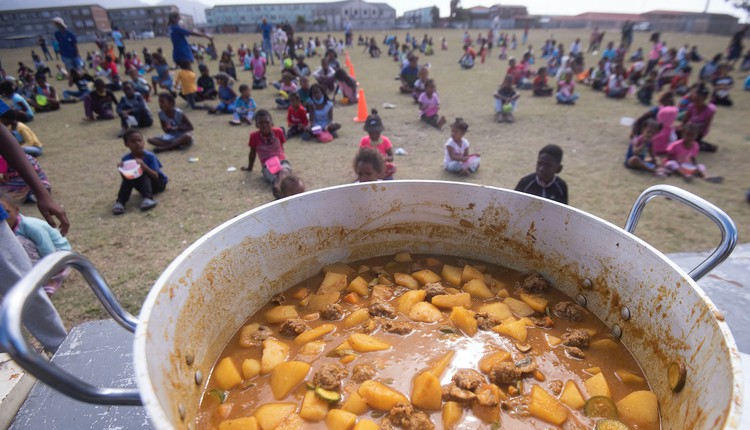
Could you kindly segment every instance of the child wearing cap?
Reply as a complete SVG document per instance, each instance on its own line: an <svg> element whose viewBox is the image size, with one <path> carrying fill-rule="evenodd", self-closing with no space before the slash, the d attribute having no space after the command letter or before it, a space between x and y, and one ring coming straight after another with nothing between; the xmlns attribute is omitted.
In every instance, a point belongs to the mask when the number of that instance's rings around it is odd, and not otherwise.
<svg viewBox="0 0 750 430"><path fill-rule="evenodd" d="M457 118L450 127L451 131L451 136L445 144L444 159L444 167L446 171L466 176L477 171L480 164L480 158L479 154L469 154L469 142L464 137L468 130L468 124L461 118Z"/></svg>
<svg viewBox="0 0 750 430"><path fill-rule="evenodd" d="M360 140L360 149L365 148L370 148L378 151L383 157L385 161L385 165L382 179L387 180L392 180L397 168L393 162L394 157L392 144L389 138L381 134L384 129L382 121L376 109L372 109L366 120L363 129L369 134Z"/></svg>

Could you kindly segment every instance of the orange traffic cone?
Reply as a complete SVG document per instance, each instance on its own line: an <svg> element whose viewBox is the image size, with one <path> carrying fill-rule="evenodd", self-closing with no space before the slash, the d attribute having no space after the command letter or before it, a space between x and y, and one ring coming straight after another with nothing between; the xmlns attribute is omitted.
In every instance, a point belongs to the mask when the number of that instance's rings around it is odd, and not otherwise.
<svg viewBox="0 0 750 430"><path fill-rule="evenodd" d="M352 64L348 51L347 51L345 55L345 63L347 66L351 66Z"/></svg>
<svg viewBox="0 0 750 430"><path fill-rule="evenodd" d="M350 63L348 66L349 74L353 79L356 79L356 74L354 69L353 64Z"/></svg>
<svg viewBox="0 0 750 430"><path fill-rule="evenodd" d="M365 122L368 115L368 110L364 90L360 88L358 91L358 115L352 120L355 122Z"/></svg>

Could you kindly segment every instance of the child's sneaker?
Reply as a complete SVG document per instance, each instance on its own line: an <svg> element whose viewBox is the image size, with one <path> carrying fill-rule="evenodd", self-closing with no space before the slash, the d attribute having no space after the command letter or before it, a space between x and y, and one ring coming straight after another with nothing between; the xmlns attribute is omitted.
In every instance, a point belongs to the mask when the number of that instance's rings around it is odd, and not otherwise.
<svg viewBox="0 0 750 430"><path fill-rule="evenodd" d="M233 119L234 120L230 120L229 123L230 125L237 126L241 125L243 123L239 120Z"/></svg>
<svg viewBox="0 0 750 430"><path fill-rule="evenodd" d="M155 200L150 198L144 198L140 206L140 210L142 211L146 211L151 209L155 207L159 203Z"/></svg>
<svg viewBox="0 0 750 430"><path fill-rule="evenodd" d="M116 202L113 207L112 209L112 213L115 215L121 215L125 213L125 208L123 204L119 202Z"/></svg>

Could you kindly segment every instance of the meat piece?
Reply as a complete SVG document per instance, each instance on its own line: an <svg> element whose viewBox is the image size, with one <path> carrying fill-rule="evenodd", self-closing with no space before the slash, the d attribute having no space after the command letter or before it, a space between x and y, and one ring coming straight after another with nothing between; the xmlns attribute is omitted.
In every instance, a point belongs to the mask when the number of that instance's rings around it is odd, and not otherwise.
<svg viewBox="0 0 750 430"><path fill-rule="evenodd" d="M530 396L517 396L509 398L501 403L501 408L509 414L520 417L526 417L530 416L529 410Z"/></svg>
<svg viewBox="0 0 750 430"><path fill-rule="evenodd" d="M383 430L395 430L395 428L388 417L389 416L386 416L381 420L380 425L380 429Z"/></svg>
<svg viewBox="0 0 750 430"><path fill-rule="evenodd" d="M525 278L518 286L522 289L529 292L541 292L547 289L549 286L548 282L540 275L535 273L532 273Z"/></svg>
<svg viewBox="0 0 750 430"><path fill-rule="evenodd" d="M538 327L545 328L550 328L554 326L555 325L554 320L547 316L542 316L544 317L530 317L531 321Z"/></svg>
<svg viewBox="0 0 750 430"><path fill-rule="evenodd" d="M358 364L353 367L351 379L357 383L361 383L365 381L370 380L374 378L376 374L376 369L372 365L368 364Z"/></svg>
<svg viewBox="0 0 750 430"><path fill-rule="evenodd" d="M570 331L562 335L562 344L566 346L572 347L585 348L589 345L590 336L588 332L584 330L576 329L571 329Z"/></svg>
<svg viewBox="0 0 750 430"><path fill-rule="evenodd" d="M393 296L393 290L391 287L383 285L375 285L372 290L371 297L373 302L378 301L386 301L390 300Z"/></svg>
<svg viewBox="0 0 750 430"><path fill-rule="evenodd" d="M404 335L410 333L413 329L409 323L405 322L398 322L384 319L380 319L381 325L384 331L400 335Z"/></svg>
<svg viewBox="0 0 750 430"><path fill-rule="evenodd" d="M419 411L415 411L411 405L407 403L397 403L390 411L388 415L389 422L394 425L402 428L406 430L431 430L435 428L434 424L431 421L426 413Z"/></svg>
<svg viewBox="0 0 750 430"><path fill-rule="evenodd" d="M285 303L286 299L283 293L278 293L272 297L271 301L274 305L279 306Z"/></svg>
<svg viewBox="0 0 750 430"><path fill-rule="evenodd" d="M359 332L364 333L370 333L374 331L378 328L378 324L375 320L371 319L368 320L360 325Z"/></svg>
<svg viewBox="0 0 750 430"><path fill-rule="evenodd" d="M442 398L447 401L468 402L475 399L477 397L473 392L466 390L457 387L455 383L451 383L447 385L442 387L443 395L442 393Z"/></svg>
<svg viewBox="0 0 750 430"><path fill-rule="evenodd" d="M562 392L563 388L563 382L559 380L553 380L548 382L548 384L547 384L549 388L551 393L555 396L557 396Z"/></svg>
<svg viewBox="0 0 750 430"><path fill-rule="evenodd" d="M501 323L490 315L486 313L477 313L475 316L478 324L478 328L482 330L490 330L494 327Z"/></svg>
<svg viewBox="0 0 750 430"><path fill-rule="evenodd" d="M521 370L512 363L506 362L499 362L492 367L489 375L490 381L497 385L506 384L514 384L523 377Z"/></svg>
<svg viewBox="0 0 750 430"><path fill-rule="evenodd" d="M422 263L417 261L412 261L409 267L409 273L411 273L419 271L423 269L424 268Z"/></svg>
<svg viewBox="0 0 750 430"><path fill-rule="evenodd" d="M476 399L480 406L496 406L500 403L500 398L498 394L498 388L486 383L480 386L476 391Z"/></svg>
<svg viewBox="0 0 750 430"><path fill-rule="evenodd" d="M376 277L380 276L384 276L389 277L390 275L384 268L383 266L373 266L370 268L370 272Z"/></svg>
<svg viewBox="0 0 750 430"><path fill-rule="evenodd" d="M480 385L486 382L485 378L482 374L477 371L473 369L458 369L452 378L451 381L456 384L459 388L474 392Z"/></svg>
<svg viewBox="0 0 750 430"><path fill-rule="evenodd" d="M325 306L320 312L320 317L324 319L333 321L334 320L338 320L342 318L344 314L344 310L342 306L336 303Z"/></svg>
<svg viewBox="0 0 750 430"><path fill-rule="evenodd" d="M523 373L531 373L537 370L537 365L533 358L529 357L530 356L526 356L514 362L514 366L519 369Z"/></svg>
<svg viewBox="0 0 750 430"><path fill-rule="evenodd" d="M396 314L396 310L393 306L386 302L378 301L374 301L368 308L369 314L374 317L378 317L395 318Z"/></svg>
<svg viewBox="0 0 750 430"><path fill-rule="evenodd" d="M565 352L572 358L579 359L583 359L585 358L585 354L580 348L576 347L566 347Z"/></svg>
<svg viewBox="0 0 750 430"><path fill-rule="evenodd" d="M310 329L309 325L303 320L299 318L290 318L283 322L280 327L279 331L281 335L289 337L295 337L304 332Z"/></svg>
<svg viewBox="0 0 750 430"><path fill-rule="evenodd" d="M552 309L553 314L560 318L572 321L581 321L583 316L581 311L578 305L572 302L568 301L563 301L565 302L560 302L554 305Z"/></svg>
<svg viewBox="0 0 750 430"><path fill-rule="evenodd" d="M325 364L316 371L313 377L313 385L328 390L336 390L340 388L341 384L341 379L344 375L344 371L335 364Z"/></svg>
<svg viewBox="0 0 750 430"><path fill-rule="evenodd" d="M253 344L257 345L261 345L261 343L271 337L273 332L271 328L267 326L262 325L254 332L253 332L251 336L253 340Z"/></svg>
<svg viewBox="0 0 750 430"><path fill-rule="evenodd" d="M429 283L425 285L423 289L426 291L425 301L430 302L433 297L439 295L443 295L447 294L446 288L439 282L435 282L433 283Z"/></svg>

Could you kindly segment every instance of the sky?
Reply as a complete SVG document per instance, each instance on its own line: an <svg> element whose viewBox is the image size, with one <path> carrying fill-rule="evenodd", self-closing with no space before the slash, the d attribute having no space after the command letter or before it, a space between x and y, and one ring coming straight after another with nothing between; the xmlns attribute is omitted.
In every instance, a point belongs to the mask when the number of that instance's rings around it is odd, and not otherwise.
<svg viewBox="0 0 750 430"><path fill-rule="evenodd" d="M660 9L698 12L702 12L706 6L707 1L709 5L708 11L714 13L726 13L740 17L743 21L747 21L747 16L740 10L735 8L725 0L632 0L625 1L601 0L511 0L507 1L489 0L463 0L461 5L465 8L476 6L490 6L497 3L504 4L523 5L527 7L530 14L539 15L573 15L585 12L608 12L639 13ZM397 15L400 16L407 10L437 5L440 10L442 16L447 16L450 9L450 0L367 0L371 1L383 1L389 4L397 10ZM301 0L200 0L204 3L219 4L276 3L291 3L305 1Z"/></svg>

